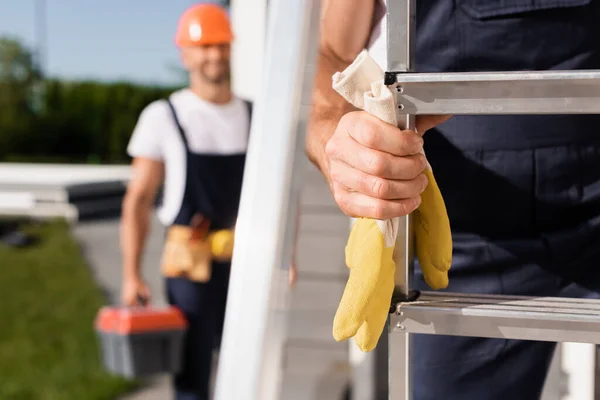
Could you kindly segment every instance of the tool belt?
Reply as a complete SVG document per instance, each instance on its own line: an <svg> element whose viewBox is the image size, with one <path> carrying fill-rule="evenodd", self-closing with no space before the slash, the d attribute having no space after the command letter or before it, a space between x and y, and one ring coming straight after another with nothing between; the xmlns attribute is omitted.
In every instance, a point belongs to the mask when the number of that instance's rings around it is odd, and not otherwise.
<svg viewBox="0 0 600 400"><path fill-rule="evenodd" d="M233 230L221 230L208 233L200 228L178 225L174 225L168 229L166 242L164 247L161 264L162 274L167 277L183 277L198 282L207 282L211 279L213 261L230 261L233 253Z"/></svg>

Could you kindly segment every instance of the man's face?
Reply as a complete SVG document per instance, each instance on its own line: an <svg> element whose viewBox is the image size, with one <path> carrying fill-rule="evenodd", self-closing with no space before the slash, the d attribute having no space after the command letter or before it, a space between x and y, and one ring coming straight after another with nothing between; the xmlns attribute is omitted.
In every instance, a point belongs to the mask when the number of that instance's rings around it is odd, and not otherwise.
<svg viewBox="0 0 600 400"><path fill-rule="evenodd" d="M197 74L205 81L216 84L221 83L229 79L230 75L230 44L215 44L210 45L191 47L183 49L182 53L183 63L188 72Z"/></svg>

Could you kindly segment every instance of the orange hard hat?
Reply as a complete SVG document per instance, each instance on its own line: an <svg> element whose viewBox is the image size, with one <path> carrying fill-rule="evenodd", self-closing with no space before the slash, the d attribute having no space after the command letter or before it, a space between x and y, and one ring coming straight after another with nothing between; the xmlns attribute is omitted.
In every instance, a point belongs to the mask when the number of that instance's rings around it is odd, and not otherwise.
<svg viewBox="0 0 600 400"><path fill-rule="evenodd" d="M233 34L229 18L226 9L216 4L207 3L195 5L185 10L180 18L177 30L175 41L178 47L186 47L202 45L229 43L233 40Z"/></svg>

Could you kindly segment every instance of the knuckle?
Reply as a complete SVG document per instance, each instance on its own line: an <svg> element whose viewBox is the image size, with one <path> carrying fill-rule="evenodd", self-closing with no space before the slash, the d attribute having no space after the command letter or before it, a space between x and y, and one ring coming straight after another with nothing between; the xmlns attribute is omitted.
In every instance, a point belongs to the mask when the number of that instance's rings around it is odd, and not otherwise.
<svg viewBox="0 0 600 400"><path fill-rule="evenodd" d="M337 183L341 181L341 175L336 169L332 168L331 168L329 172L330 178L333 183ZM337 192L334 185L334 194L337 193Z"/></svg>
<svg viewBox="0 0 600 400"><path fill-rule="evenodd" d="M358 141L363 145L372 148L376 148L379 142L378 138L377 129L370 123L366 121L361 121L358 125L355 133L357 141Z"/></svg>
<svg viewBox="0 0 600 400"><path fill-rule="evenodd" d="M420 198L419 196L411 198L404 199L396 203L395 202L394 213L394 217L402 217L408 215L415 210L417 205Z"/></svg>
<svg viewBox="0 0 600 400"><path fill-rule="evenodd" d="M397 203L397 208L396 213L397 211L397 216L400 217L408 215L410 212L405 201L402 201Z"/></svg>
<svg viewBox="0 0 600 400"><path fill-rule="evenodd" d="M340 209L345 215L350 216L354 216L352 204L348 201L348 197L345 195L343 195L339 197L338 205Z"/></svg>
<svg viewBox="0 0 600 400"><path fill-rule="evenodd" d="M371 191L374 196L378 198L385 198L390 194L391 186L389 182L387 180L379 178L375 178L372 182L371 187Z"/></svg>
<svg viewBox="0 0 600 400"><path fill-rule="evenodd" d="M345 113L340 119L340 123L349 124L351 124L353 120L357 118L357 115L360 113L357 111L350 111L352 112Z"/></svg>
<svg viewBox="0 0 600 400"><path fill-rule="evenodd" d="M339 182L341 179L341 172L336 162L331 162L329 172L330 177L333 182ZM334 191L337 185L334 185Z"/></svg>
<svg viewBox="0 0 600 400"><path fill-rule="evenodd" d="M348 201L346 194L343 190L341 190L339 185L335 184L333 184L333 196L335 201L342 210L346 210Z"/></svg>
<svg viewBox="0 0 600 400"><path fill-rule="evenodd" d="M380 220L386 219L388 217L387 202L379 199L375 201L374 200L371 212L373 217L374 218Z"/></svg>
<svg viewBox="0 0 600 400"><path fill-rule="evenodd" d="M406 195L405 198L409 201L410 201L410 197L418 195L423 192L424 188L423 180L420 175L419 175L407 183Z"/></svg>
<svg viewBox="0 0 600 400"><path fill-rule="evenodd" d="M429 183L429 181L426 175L425 174L421 174L421 188L420 193L422 193L427 187Z"/></svg>
<svg viewBox="0 0 600 400"><path fill-rule="evenodd" d="M426 166L426 160L424 155L420 154L419 154L412 158L411 163L410 173L413 178L415 178L424 171L424 170Z"/></svg>
<svg viewBox="0 0 600 400"><path fill-rule="evenodd" d="M426 169L424 168L427 168L428 162L425 155L423 154L417 154L417 159L419 163L421 172L422 171Z"/></svg>
<svg viewBox="0 0 600 400"><path fill-rule="evenodd" d="M336 193L345 193L346 191L344 185L347 179L347 174L343 168L341 168L336 164L339 164L332 161L329 174L331 180L333 184L333 188Z"/></svg>
<svg viewBox="0 0 600 400"><path fill-rule="evenodd" d="M419 151L422 146L422 138L413 131L409 130L404 130L400 136L400 147L404 153L409 154L413 154Z"/></svg>
<svg viewBox="0 0 600 400"><path fill-rule="evenodd" d="M378 176L383 176L387 169L387 162L383 156L379 154L374 154L368 159L367 164L368 172L373 175Z"/></svg>
<svg viewBox="0 0 600 400"><path fill-rule="evenodd" d="M420 203L420 195L415 195L417 196L406 199L401 202L401 206L399 210L400 216L399 214L400 217L409 215L415 211Z"/></svg>
<svg viewBox="0 0 600 400"><path fill-rule="evenodd" d="M398 144L401 151L405 151L406 153L409 149L410 137L410 132L408 131L401 131L401 133L398 138L399 142Z"/></svg>
<svg viewBox="0 0 600 400"><path fill-rule="evenodd" d="M337 151L337 144L334 138L331 138L326 144L325 149L325 153L328 157L332 157L336 155Z"/></svg>
<svg viewBox="0 0 600 400"><path fill-rule="evenodd" d="M348 113L343 116L349 125L354 126L361 124L365 119L365 115L369 115L367 113L361 110L356 110L358 111L353 111Z"/></svg>

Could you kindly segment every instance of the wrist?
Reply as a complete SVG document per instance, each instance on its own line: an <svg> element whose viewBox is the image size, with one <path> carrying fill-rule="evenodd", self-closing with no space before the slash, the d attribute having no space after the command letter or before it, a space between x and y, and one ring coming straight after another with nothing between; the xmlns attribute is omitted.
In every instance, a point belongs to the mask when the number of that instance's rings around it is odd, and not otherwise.
<svg viewBox="0 0 600 400"><path fill-rule="evenodd" d="M305 144L305 151L312 164L322 173L328 184L330 184L329 164L329 160L327 156L326 149L327 144L333 135L337 126L337 120L333 118L325 118L321 116L314 115L310 125ZM319 109L314 109L315 114L319 113Z"/></svg>
<svg viewBox="0 0 600 400"><path fill-rule="evenodd" d="M131 266L133 267L126 267L123 272L123 279L129 281L138 281L142 280L139 268L135 267Z"/></svg>
<svg viewBox="0 0 600 400"><path fill-rule="evenodd" d="M316 138L313 140L307 140L306 145L305 151L307 156L311 162L316 168L320 170L323 175L329 180L328 175L328 161L326 155L325 148L328 140L319 140L322 138ZM318 140L317 144L314 140Z"/></svg>

